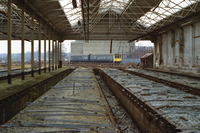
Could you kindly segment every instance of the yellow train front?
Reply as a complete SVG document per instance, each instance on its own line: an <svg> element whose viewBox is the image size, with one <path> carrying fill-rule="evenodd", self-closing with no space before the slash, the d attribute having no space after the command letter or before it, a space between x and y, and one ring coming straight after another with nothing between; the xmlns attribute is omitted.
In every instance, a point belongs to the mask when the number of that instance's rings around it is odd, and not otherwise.
<svg viewBox="0 0 200 133"><path fill-rule="evenodd" d="M121 63L122 61L122 59L121 54L114 54L114 61L112 62L117 63Z"/></svg>

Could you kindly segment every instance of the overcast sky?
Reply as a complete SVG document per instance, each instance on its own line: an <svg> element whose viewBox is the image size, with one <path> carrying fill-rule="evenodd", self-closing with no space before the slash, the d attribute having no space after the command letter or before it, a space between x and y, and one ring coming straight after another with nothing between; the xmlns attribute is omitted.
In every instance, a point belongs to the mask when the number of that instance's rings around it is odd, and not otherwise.
<svg viewBox="0 0 200 133"><path fill-rule="evenodd" d="M21 53L21 41L12 41L12 53ZM0 41L0 53L7 53L7 41ZM136 46L154 46L152 45L154 44L149 41L138 41L140 42L136 42ZM72 41L75 41L73 40L67 40L69 41L65 41L61 44L64 44L65 48L65 52L70 52L70 45ZM25 52L30 52L31 50L31 42L25 41ZM38 49L38 41L35 41L34 44L34 51L37 51ZM41 50L43 53L44 49L44 46L42 45L41 46ZM46 45L47 47L46 47L48 51L48 41L47 40L47 45ZM45 44L43 42L42 40L42 44Z"/></svg>
<svg viewBox="0 0 200 133"><path fill-rule="evenodd" d="M11 48L12 53L21 53L21 41L12 41L12 50ZM0 53L7 53L7 41L1 41L0 39ZM71 41L65 41L61 44L64 44L65 48L65 52L70 52L70 43L74 40L69 40ZM31 42L25 41L25 52L30 52L31 50ZM38 49L38 41L35 41L34 44L34 51L37 51ZM41 50L43 53L44 49L44 47L42 44L41 46ZM47 47L46 47L48 51L48 41L47 40L47 45L46 45ZM43 44L44 44L43 40L42 43Z"/></svg>
<svg viewBox="0 0 200 133"><path fill-rule="evenodd" d="M153 46L155 44L150 41L146 40L147 41L140 41L135 43L135 46Z"/></svg>

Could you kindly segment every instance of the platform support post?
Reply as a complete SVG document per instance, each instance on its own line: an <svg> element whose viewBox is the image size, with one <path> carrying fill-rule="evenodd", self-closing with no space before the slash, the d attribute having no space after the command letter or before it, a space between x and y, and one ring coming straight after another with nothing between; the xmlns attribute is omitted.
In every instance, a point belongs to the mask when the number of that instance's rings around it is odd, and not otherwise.
<svg viewBox="0 0 200 133"><path fill-rule="evenodd" d="M24 65L25 61L24 63L25 57L25 51L24 50L25 46L25 42L24 38L25 40L24 32L25 28L23 27L25 26L24 23L24 18L25 6L22 6L22 11L21 26L21 79L24 80L25 78L24 72L25 70L25 63Z"/></svg>
<svg viewBox="0 0 200 133"><path fill-rule="evenodd" d="M9 13L8 18L8 43L7 52L7 56L8 70L8 84L11 84L12 82L11 78L12 72L11 68L12 64L11 65L12 60L11 62L12 58L11 47L11 41L12 27L11 19L12 13L12 0L8 0L8 15Z"/></svg>
<svg viewBox="0 0 200 133"><path fill-rule="evenodd" d="M31 31L31 76L34 77L34 30L33 28ZM34 28L34 14L32 14L32 18L31 23L32 27Z"/></svg>
<svg viewBox="0 0 200 133"><path fill-rule="evenodd" d="M195 46L195 37L194 39L195 33L195 26L194 25L190 25L192 26L192 52L191 50L192 54L192 58L191 61L192 59L191 63L191 67L192 67L196 65L195 60L195 54L196 56L195 51L196 53Z"/></svg>
<svg viewBox="0 0 200 133"><path fill-rule="evenodd" d="M44 39L44 73L46 73L46 43L47 39L46 36L47 38L46 33L46 24L44 27L44 34L45 32Z"/></svg>
<svg viewBox="0 0 200 133"><path fill-rule="evenodd" d="M112 44L113 40L111 38L110 43L110 55L112 52Z"/></svg>
<svg viewBox="0 0 200 133"><path fill-rule="evenodd" d="M57 55L58 47L58 42L56 38L55 45L55 49L54 54L55 52L55 70L57 70L58 60L57 61L58 57L58 53Z"/></svg>
<svg viewBox="0 0 200 133"><path fill-rule="evenodd" d="M49 31L47 32L49 32L49 36L47 37L49 37L48 50L48 65L49 63L48 67L50 73L51 70L51 55L50 57L51 53L50 55L51 51L51 38L50 40L51 36L51 31L49 27Z"/></svg>
<svg viewBox="0 0 200 133"><path fill-rule="evenodd" d="M62 43L60 41L59 46L59 68L62 68Z"/></svg>
<svg viewBox="0 0 200 133"><path fill-rule="evenodd" d="M55 40L54 39L55 35L53 35L52 48L52 58L51 56L52 60L52 71L54 71L54 62L55 64L54 57L55 57L54 52L55 51L54 44Z"/></svg>
<svg viewBox="0 0 200 133"><path fill-rule="evenodd" d="M41 20L39 20L39 38L38 42L39 40L38 47L38 74L41 75Z"/></svg>

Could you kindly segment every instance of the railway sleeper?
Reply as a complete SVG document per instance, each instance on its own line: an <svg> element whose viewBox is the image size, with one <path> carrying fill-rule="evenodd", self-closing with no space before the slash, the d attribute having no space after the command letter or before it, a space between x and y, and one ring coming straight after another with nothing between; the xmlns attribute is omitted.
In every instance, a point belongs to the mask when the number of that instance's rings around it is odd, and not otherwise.
<svg viewBox="0 0 200 133"><path fill-rule="evenodd" d="M141 132L146 133L175 133L181 131L181 130L177 129L175 128L177 127L165 118L160 115L159 114L159 113L145 103L133 94L127 90L121 85L111 78L105 73L101 70L99 70L99 74L106 84L110 89L120 103L127 112L134 122L135 124Z"/></svg>
<svg viewBox="0 0 200 133"><path fill-rule="evenodd" d="M68 69L55 75L38 83L37 83L17 92L2 99L0 99L0 124L3 124L7 122L13 117L17 114L23 109L24 109L27 101L31 102L38 98L39 97L51 88L50 86L54 85L58 82L63 78L75 70L73 69Z"/></svg>
<svg viewBox="0 0 200 133"><path fill-rule="evenodd" d="M141 73L131 71L127 70L125 70L119 69L121 70L128 73L142 77L156 82L164 84L168 86L173 87L186 92L189 93L200 96L200 89L186 85L185 85L178 83L163 79L155 77Z"/></svg>

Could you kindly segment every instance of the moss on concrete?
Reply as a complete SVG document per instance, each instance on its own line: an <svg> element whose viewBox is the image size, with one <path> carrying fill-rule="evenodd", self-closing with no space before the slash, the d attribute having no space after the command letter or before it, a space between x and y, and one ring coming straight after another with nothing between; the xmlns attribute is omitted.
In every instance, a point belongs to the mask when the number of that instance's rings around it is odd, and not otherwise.
<svg viewBox="0 0 200 133"><path fill-rule="evenodd" d="M55 70L55 71L48 72L46 73L42 72L40 76L37 72L36 74L35 72L34 77L31 77L31 75L27 75L25 76L25 80L21 80L21 77L13 78L12 79L12 84L8 84L7 81L8 80L2 81L0 81L0 99L2 99L6 97L23 89L29 86L33 85L46 79L52 76L57 74L58 73L67 69L69 68L67 67L63 67L63 68Z"/></svg>

